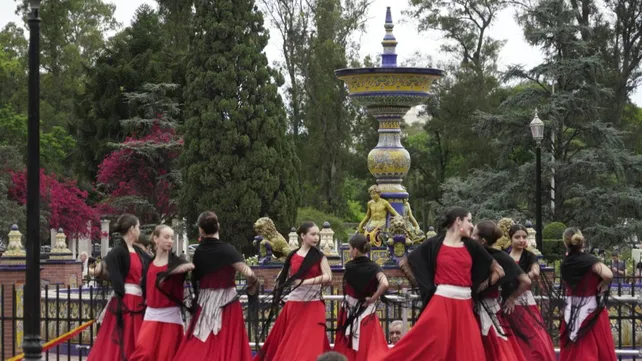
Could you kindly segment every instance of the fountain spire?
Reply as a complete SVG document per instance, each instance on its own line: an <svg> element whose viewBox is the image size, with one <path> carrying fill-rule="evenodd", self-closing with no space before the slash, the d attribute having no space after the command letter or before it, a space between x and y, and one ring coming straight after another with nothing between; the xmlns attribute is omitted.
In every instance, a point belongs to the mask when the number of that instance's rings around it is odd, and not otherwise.
<svg viewBox="0 0 642 361"><path fill-rule="evenodd" d="M387 7L384 27L386 31L383 41L381 43L383 47L383 52L381 55L381 67L397 67L397 60L396 47L398 43L393 33L394 24L392 23L391 8Z"/></svg>

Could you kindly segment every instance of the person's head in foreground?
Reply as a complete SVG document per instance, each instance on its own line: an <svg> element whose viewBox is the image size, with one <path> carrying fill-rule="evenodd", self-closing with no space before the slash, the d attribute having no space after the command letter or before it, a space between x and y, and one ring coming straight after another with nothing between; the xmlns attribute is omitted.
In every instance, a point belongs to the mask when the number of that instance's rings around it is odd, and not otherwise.
<svg viewBox="0 0 642 361"><path fill-rule="evenodd" d="M348 361L347 357L337 352L331 351L323 354L317 358L317 361Z"/></svg>

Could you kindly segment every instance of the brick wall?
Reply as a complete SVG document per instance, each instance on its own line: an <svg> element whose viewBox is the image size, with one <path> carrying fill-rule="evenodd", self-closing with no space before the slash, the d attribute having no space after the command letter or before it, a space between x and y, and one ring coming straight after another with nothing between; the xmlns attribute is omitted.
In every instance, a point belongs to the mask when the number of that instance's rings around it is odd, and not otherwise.
<svg viewBox="0 0 642 361"><path fill-rule="evenodd" d="M65 287L69 286L73 288L78 287L79 284L82 284L82 264L78 261L54 261L50 260L42 263L42 267L41 276L42 285L47 284L52 287L56 285L60 285L60 287Z"/></svg>

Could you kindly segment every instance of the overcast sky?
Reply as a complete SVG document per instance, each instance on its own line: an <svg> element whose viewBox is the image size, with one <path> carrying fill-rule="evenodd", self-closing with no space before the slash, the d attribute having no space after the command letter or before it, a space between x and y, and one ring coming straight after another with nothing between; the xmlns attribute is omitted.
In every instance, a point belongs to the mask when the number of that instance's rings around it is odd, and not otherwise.
<svg viewBox="0 0 642 361"><path fill-rule="evenodd" d="M403 62L417 52L428 55L436 62L448 60L440 51L441 35L435 32L417 34L416 25L408 21L402 22L401 12L408 7L406 0L373 0L368 16L366 32L361 36L361 43L360 56L371 55L378 55L381 51L381 41L385 32L383 26L387 6L393 6L392 13L395 24L394 33L399 43L397 47L398 61ZM541 51L530 46L524 41L522 31L515 21L513 11L506 9L499 17L490 32L494 38L506 40L499 61L500 68L504 69L510 64L522 64L528 68L538 64L542 58ZM144 3L155 5L155 0L105 0L116 4L115 18L124 26L129 25L137 7ZM16 2L11 0L0 0L0 26L12 21L19 23L20 19L15 14ZM280 44L278 34L274 33L266 50L267 55L271 62L280 59ZM638 90L632 95L632 99L637 105L642 106L642 91Z"/></svg>

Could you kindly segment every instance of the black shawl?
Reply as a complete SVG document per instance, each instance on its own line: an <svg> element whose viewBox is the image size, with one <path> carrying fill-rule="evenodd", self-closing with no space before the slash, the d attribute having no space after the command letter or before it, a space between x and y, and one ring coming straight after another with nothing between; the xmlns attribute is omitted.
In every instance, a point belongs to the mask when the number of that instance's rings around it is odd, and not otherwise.
<svg viewBox="0 0 642 361"><path fill-rule="evenodd" d="M487 248L488 253L493 257L503 269L505 274L502 278L499 279L495 286L488 289L495 289L501 286L501 297L505 300L514 292L515 292L519 285L518 277L524 273L523 269L506 253L500 250L491 248Z"/></svg>
<svg viewBox="0 0 642 361"><path fill-rule="evenodd" d="M434 278L437 265L437 257L446 235L438 235L425 241L407 256L408 261L419 288L423 304L422 310L427 305L434 294L437 287L434 283ZM473 300L477 301L479 298L477 291L482 284L489 278L491 266L494 260L484 248L476 242L469 238L461 238L472 259L472 267L471 271L472 285L472 294Z"/></svg>
<svg viewBox="0 0 642 361"><path fill-rule="evenodd" d="M522 253L518 262L519 265L525 273L527 273L531 271L533 264L537 263L537 257L534 253L524 249Z"/></svg>
<svg viewBox="0 0 642 361"><path fill-rule="evenodd" d="M243 256L230 244L223 242L216 238L203 238L194 253L193 262L195 268L192 272L192 277L191 281L197 300L198 296L198 283L202 277L208 274L213 273L226 266L230 266L239 262L244 262Z"/></svg>
<svg viewBox="0 0 642 361"><path fill-rule="evenodd" d="M360 256L350 261L345 264L343 283L343 288L344 300L343 304L347 312L345 321L338 325L338 330L344 331L355 326L355 322L362 313L366 311L367 307L364 302L366 298L373 295L372 288L372 284L378 284L377 275L384 270L375 262L364 256ZM353 306L350 306L345 299L347 295L346 288L348 284L357 294L357 298L360 302ZM352 338L345 339L350 343ZM385 298L382 294L382 299L385 303ZM353 328L352 335L356 332Z"/></svg>
<svg viewBox="0 0 642 361"><path fill-rule="evenodd" d="M370 296L373 294L368 294L368 289L376 279L378 273L383 272L382 268L375 262L364 256L360 256L346 263L344 267L344 284L350 285L356 292L359 300L365 300L365 298Z"/></svg>
<svg viewBox="0 0 642 361"><path fill-rule="evenodd" d="M569 287L574 291L578 293L584 293L581 288L586 287L582 282L585 277L593 272L592 267L601 261L594 255L580 251L575 251L568 254L564 259L560 267L562 280L562 295L565 295L564 288ZM597 307L597 312L587 318L586 322L577 331L577 339L573 342L567 343L570 345L577 341L592 328L603 310L604 311L608 301L608 291L602 295L596 295ZM568 298L566 302L571 302L571 310L568 324L561 335L570 341L570 334L575 331L575 321L579 315L581 308L589 301L583 301L583 299L575 299L571 301Z"/></svg>

